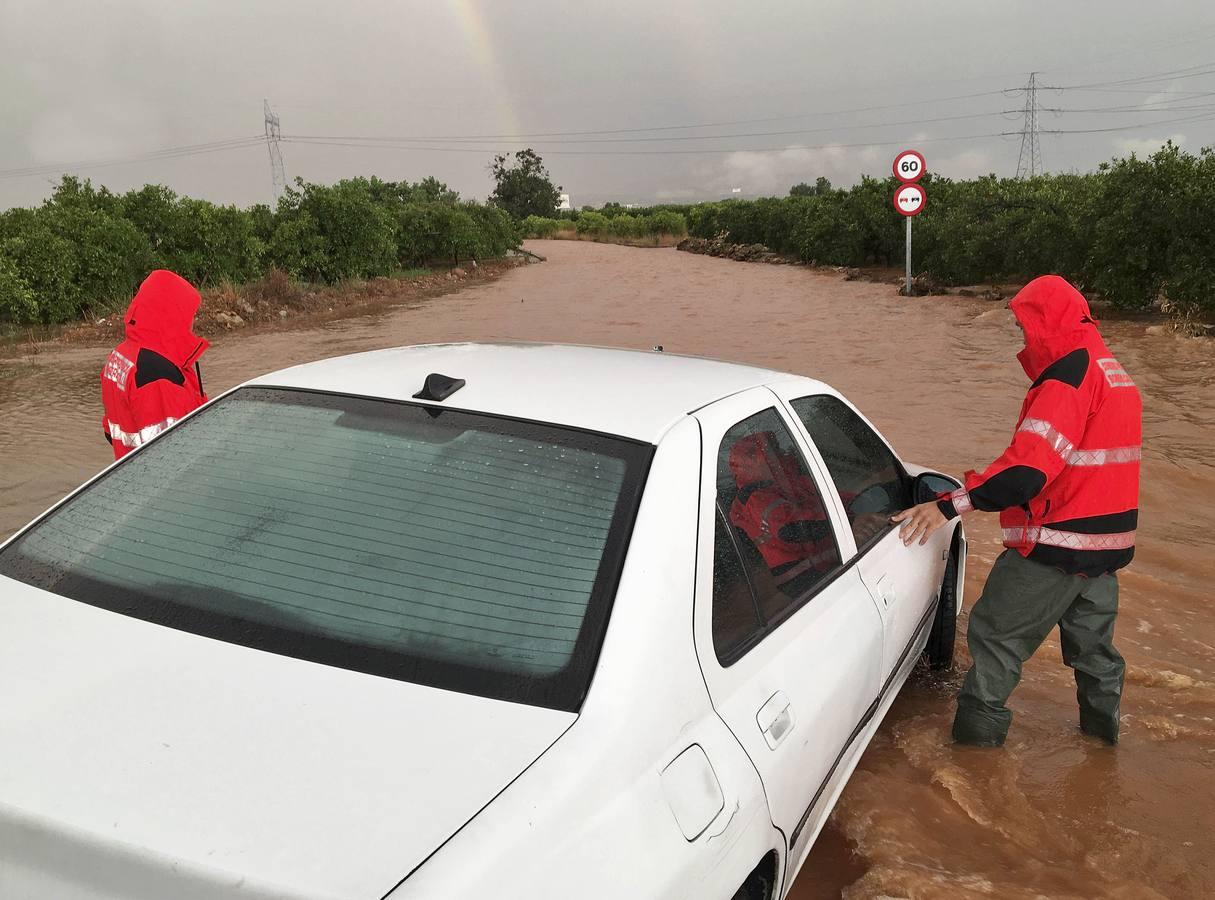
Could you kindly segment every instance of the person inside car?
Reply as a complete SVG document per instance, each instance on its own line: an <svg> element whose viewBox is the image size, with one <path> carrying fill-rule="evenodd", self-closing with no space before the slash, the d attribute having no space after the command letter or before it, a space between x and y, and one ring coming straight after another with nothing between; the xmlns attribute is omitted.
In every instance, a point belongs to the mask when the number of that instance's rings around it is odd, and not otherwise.
<svg viewBox="0 0 1215 900"><path fill-rule="evenodd" d="M764 431L741 438L730 448L728 463L738 489L729 512L730 523L745 533L759 552L778 585L786 585L806 573L823 574L839 561L839 556L828 517L812 479L804 473L794 450L782 455L771 432Z"/></svg>

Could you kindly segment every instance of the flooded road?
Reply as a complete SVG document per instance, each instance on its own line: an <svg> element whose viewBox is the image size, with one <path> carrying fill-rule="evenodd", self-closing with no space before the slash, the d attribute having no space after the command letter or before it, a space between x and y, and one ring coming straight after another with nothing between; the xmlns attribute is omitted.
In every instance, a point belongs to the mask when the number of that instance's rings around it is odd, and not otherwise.
<svg viewBox="0 0 1215 900"><path fill-rule="evenodd" d="M1024 680L1013 699L1014 725L1003 751L953 748L947 739L960 672L938 680L922 674L905 688L854 775L792 895L797 898L1215 897L1215 495L1215 348L1211 343L1146 332L1142 324L1114 322L1101 330L1145 396L1145 442L1139 545L1135 563L1123 573L1117 642L1128 663L1123 743L1113 751L1079 735L1071 673L1062 665L1056 634L1026 666ZM1003 304L958 298L899 298L890 286L840 280L836 275L799 268L743 264L668 250L644 250L577 242L535 242L549 262L515 270L495 281L416 305L297 331L248 333L218 338L204 365L211 396L252 375L300 362L359 350L427 341L524 339L644 347L749 362L822 378L850 396L909 459L957 474L993 460L1009 438L1027 384L1014 357L1021 338ZM26 359L0 359L0 535L7 535L110 460L101 432L97 374L108 347L51 349ZM964 604L973 604L999 548L995 516L968 518L971 549Z"/></svg>

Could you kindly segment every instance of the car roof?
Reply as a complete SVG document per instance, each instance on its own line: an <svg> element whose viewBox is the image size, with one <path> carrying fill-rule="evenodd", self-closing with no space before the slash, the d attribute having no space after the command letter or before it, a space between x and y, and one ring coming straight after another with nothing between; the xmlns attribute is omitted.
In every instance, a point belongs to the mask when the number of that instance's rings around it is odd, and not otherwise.
<svg viewBox="0 0 1215 900"><path fill-rule="evenodd" d="M670 353L542 343L452 343L410 346L359 353L291 367L256 378L246 385L287 387L418 402L412 399L431 372L465 380L467 384L443 403L426 404L569 426L654 443L682 417L721 398L758 386L796 377L769 369Z"/></svg>

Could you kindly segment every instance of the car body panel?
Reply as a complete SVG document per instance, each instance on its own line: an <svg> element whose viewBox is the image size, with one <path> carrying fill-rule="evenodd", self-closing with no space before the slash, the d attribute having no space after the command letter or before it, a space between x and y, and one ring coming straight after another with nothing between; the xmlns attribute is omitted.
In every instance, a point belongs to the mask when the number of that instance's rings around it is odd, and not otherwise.
<svg viewBox="0 0 1215 900"><path fill-rule="evenodd" d="M739 659L726 667L719 662L712 641L712 613L716 484L719 446L726 432L738 422L765 409L776 408L792 434L799 427L770 390L760 388L724 400L696 413L703 430L702 487L695 632L700 661L714 705L748 752L763 780L773 821L790 843L789 854L796 855L804 843L810 810L831 775L839 752L850 743L859 724L870 715L879 690L883 637L883 620L854 566L841 572ZM786 727L776 746L760 725L782 711L775 706L785 706ZM810 468L825 500L833 490L817 465ZM851 542L850 537L841 549L842 558ZM840 533L841 523L833 516L835 530Z"/></svg>
<svg viewBox="0 0 1215 900"><path fill-rule="evenodd" d="M700 456L700 435L694 419L686 418L661 441L655 453L594 681L576 724L508 789L390 895L392 900L485 900L529 900L572 896L593 900L698 898L728 900L765 853L783 851L782 840L771 824L761 785L752 763L710 704L691 640L699 471L691 462ZM693 745L699 745L710 762L724 799L723 807L700 834L689 841L663 793L662 772Z"/></svg>
<svg viewBox="0 0 1215 900"><path fill-rule="evenodd" d="M0 578L0 748L0 897L151 898L225 895L304 898L379 898L556 741L574 720L573 714L433 689L244 648L129 618Z"/></svg>
<svg viewBox="0 0 1215 900"><path fill-rule="evenodd" d="M717 399L782 376L767 369L665 353L544 344L504 343L500 344L437 344L372 351L293 367L252 380L249 385L278 386L340 392L414 402L411 396L420 390L427 375L434 372L466 380L466 384L438 406L565 425L655 443L667 429L690 412Z"/></svg>
<svg viewBox="0 0 1215 900"><path fill-rule="evenodd" d="M885 684L868 718L858 723L858 731L848 745L842 750L835 769L809 813L807 826L798 846L796 854L790 856L785 884L790 884L800 871L842 793L903 685L916 665L928 639L929 628L925 627L910 647L899 670Z"/></svg>

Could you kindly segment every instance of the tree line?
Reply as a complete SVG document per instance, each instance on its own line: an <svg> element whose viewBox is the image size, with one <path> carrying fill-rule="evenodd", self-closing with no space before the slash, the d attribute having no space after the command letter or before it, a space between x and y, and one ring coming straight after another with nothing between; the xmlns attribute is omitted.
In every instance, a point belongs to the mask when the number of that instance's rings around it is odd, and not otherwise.
<svg viewBox="0 0 1215 900"><path fill-rule="evenodd" d="M304 281L328 283L390 275L400 270L470 259L498 257L519 246L521 235L515 220L498 206L462 201L454 191L431 177L415 184L357 177L326 186L297 180L274 209L264 205L240 208L182 196L158 184L119 194L72 176L63 178L48 200L37 208L15 208L0 214L0 319L16 323L53 323L73 320L88 312L113 308L126 302L150 269L169 268L199 286L249 282L276 268Z"/></svg>
<svg viewBox="0 0 1215 900"><path fill-rule="evenodd" d="M826 179L795 185L787 197L629 208L618 205L556 213L558 191L537 153L527 150L492 160L495 190L486 204L466 201L433 177L414 183L355 177L328 186L296 181L273 209L265 205L241 208L185 197L157 184L120 194L68 175L43 205L0 212L0 322L62 322L125 302L151 268L170 268L200 286L248 282L277 268L300 280L329 283L380 276L419 266L501 256L527 236L544 237L569 228L598 240L684 234L758 245L809 263L856 267L896 265L903 259L903 222L890 205L895 180L866 177L848 189L834 189ZM1180 316L1215 318L1215 152L1188 153L1169 142L1152 156L1116 159L1092 173L1047 175L1021 180L986 176L965 181L926 175L928 203L914 224L914 270L949 286L1022 279L1054 272L1126 309L1161 306Z"/></svg>
<svg viewBox="0 0 1215 900"><path fill-rule="evenodd" d="M1133 155L1104 164L1094 173L1045 175L1022 180L989 176L959 181L929 174L923 180L928 201L913 226L913 269L949 286L1024 279L1047 273L1059 274L1121 308L1138 310L1157 304L1180 316L1215 317L1215 150L1187 153L1170 142L1145 159ZM699 204L686 211L690 235L707 238L723 235L734 243L757 243L801 261L851 267L900 265L904 254L904 223L891 206L896 180L867 178L849 189L832 190L828 183L812 193L796 189L792 197Z"/></svg>

